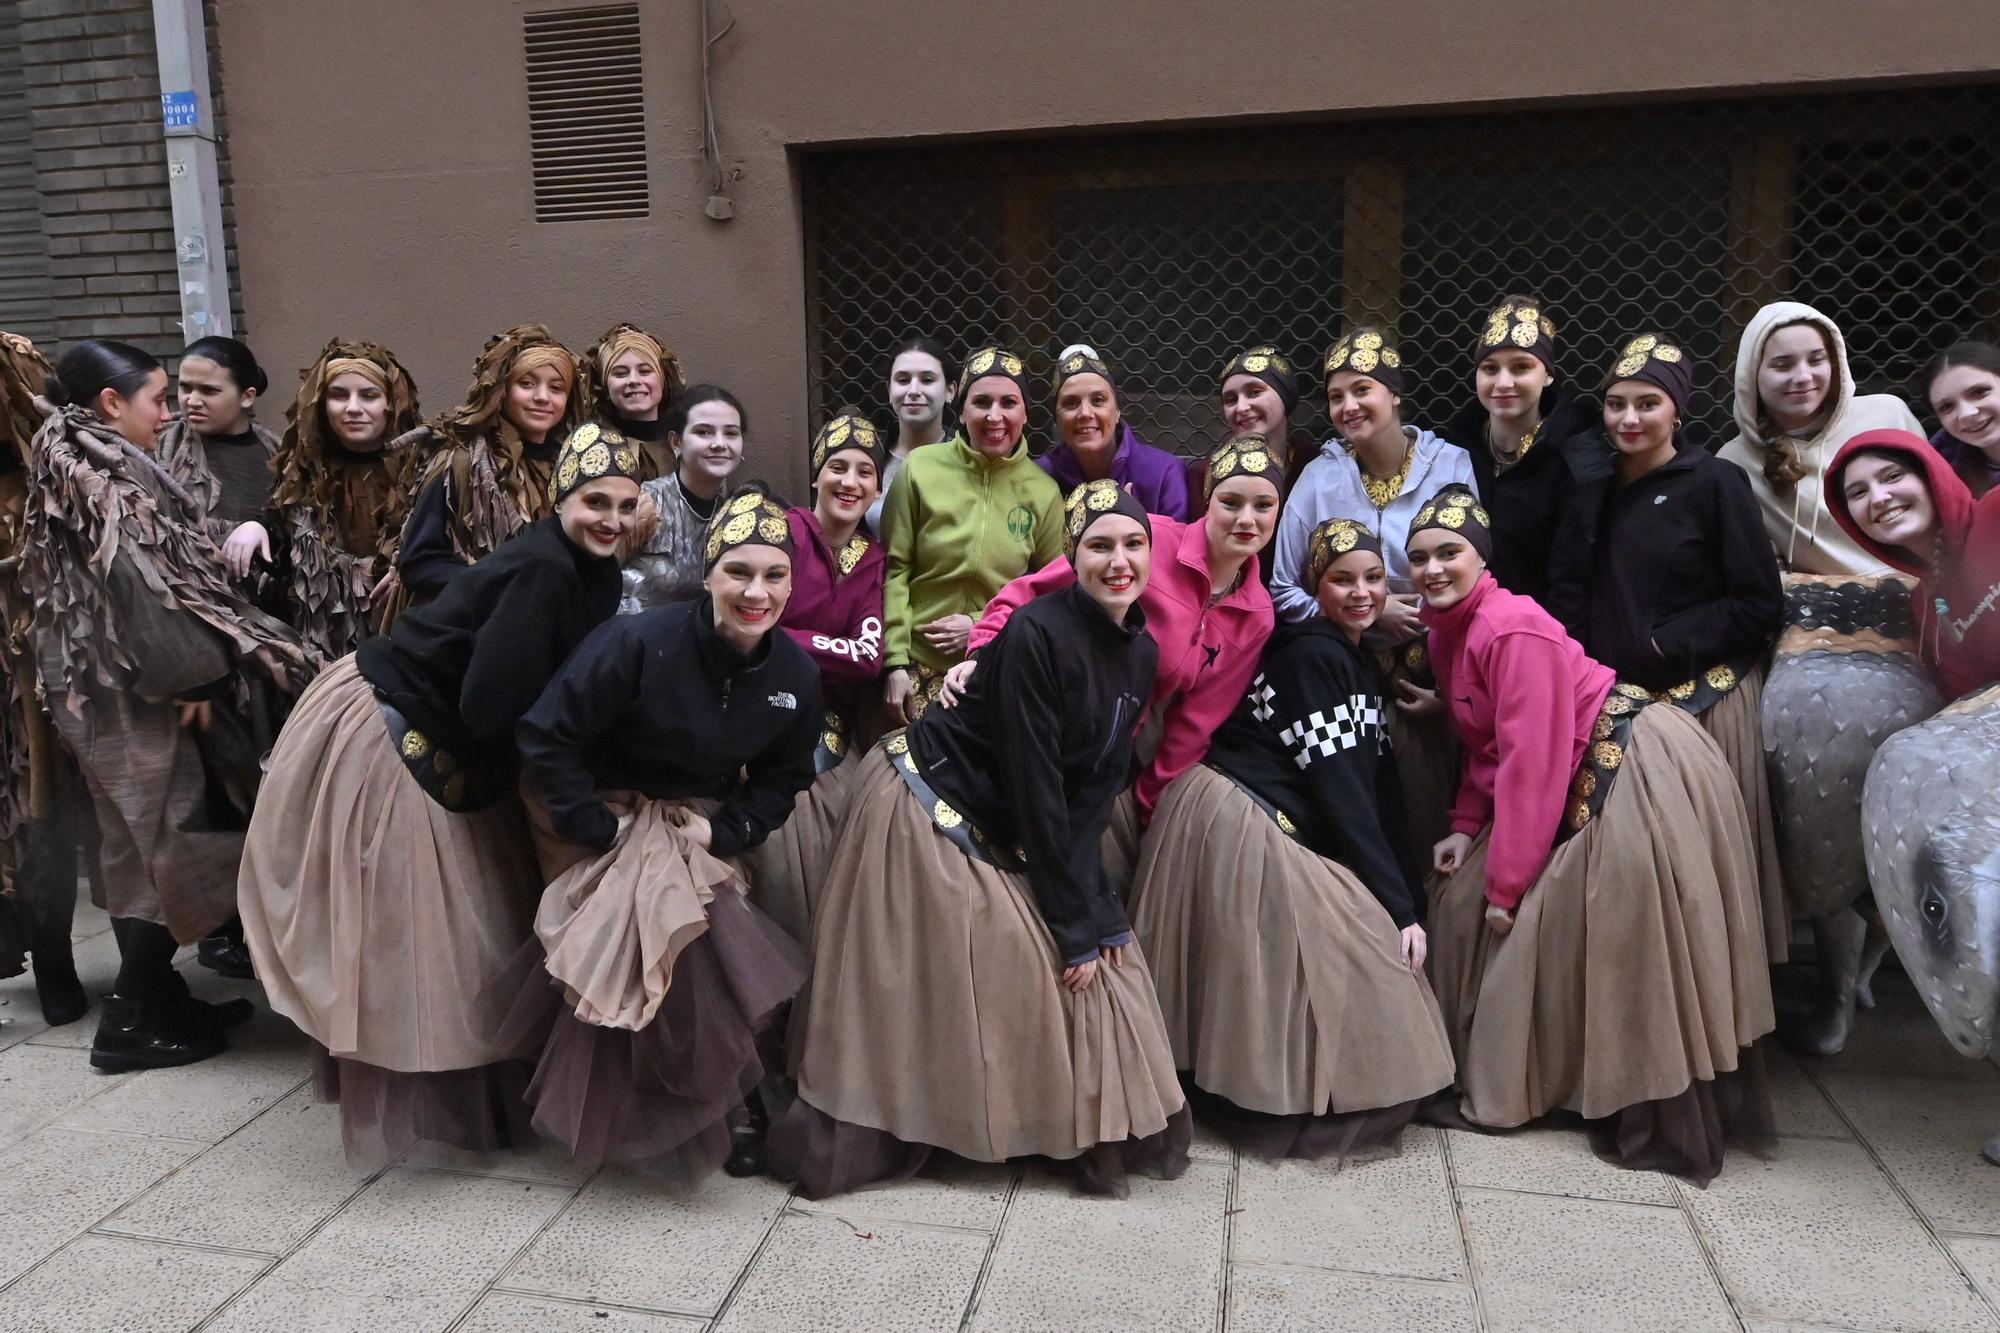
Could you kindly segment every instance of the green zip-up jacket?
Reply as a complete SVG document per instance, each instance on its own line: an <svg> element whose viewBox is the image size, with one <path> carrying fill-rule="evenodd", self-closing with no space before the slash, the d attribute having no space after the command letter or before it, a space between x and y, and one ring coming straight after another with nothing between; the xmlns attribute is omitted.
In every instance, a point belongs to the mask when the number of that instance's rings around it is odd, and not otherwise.
<svg viewBox="0 0 2000 1333"><path fill-rule="evenodd" d="M1023 439L1007 457L991 461L973 449L962 434L912 451L893 481L883 509L882 534L887 550L884 669L921 665L942 671L959 660L936 652L916 628L953 612L979 618L989 599L1011 580L1063 555L1063 502L1058 486L1033 460Z"/></svg>

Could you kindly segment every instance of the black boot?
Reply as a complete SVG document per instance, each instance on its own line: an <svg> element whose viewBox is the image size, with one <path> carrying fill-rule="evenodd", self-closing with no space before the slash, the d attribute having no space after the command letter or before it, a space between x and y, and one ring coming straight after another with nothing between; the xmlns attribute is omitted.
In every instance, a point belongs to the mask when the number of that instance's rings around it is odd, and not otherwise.
<svg viewBox="0 0 2000 1333"><path fill-rule="evenodd" d="M251 1000L244 998L234 998L217 1003L205 1001L193 996L184 977L176 970L164 982L172 1003L178 1006L197 1030L209 1030L221 1035L241 1026L253 1017L255 1010Z"/></svg>
<svg viewBox="0 0 2000 1333"><path fill-rule="evenodd" d="M77 1021L88 1011L89 998L75 970L71 930L77 886L77 852L47 821L32 821L21 824L16 835L16 884L40 1009L45 1020L52 1028Z"/></svg>
<svg viewBox="0 0 2000 1333"><path fill-rule="evenodd" d="M766 1161L765 1147L768 1130L768 1117L759 1092L753 1089L744 1103L744 1119L731 1129L731 1150L723 1168L727 1175L738 1178L760 1176L765 1173Z"/></svg>
<svg viewBox="0 0 2000 1333"><path fill-rule="evenodd" d="M150 996L131 997L115 994L107 997L89 1060L94 1067L109 1073L182 1066L204 1060L222 1052L228 1043L220 1031L203 1030L160 991Z"/></svg>
<svg viewBox="0 0 2000 1333"><path fill-rule="evenodd" d="M255 976L247 944L240 940L233 940L222 934L204 937L197 944L197 959L200 964L227 978L249 980Z"/></svg>
<svg viewBox="0 0 2000 1333"><path fill-rule="evenodd" d="M250 955L244 939L240 918L235 918L215 933L200 940L197 947L197 959L200 964L228 978L246 980L254 979L254 971Z"/></svg>

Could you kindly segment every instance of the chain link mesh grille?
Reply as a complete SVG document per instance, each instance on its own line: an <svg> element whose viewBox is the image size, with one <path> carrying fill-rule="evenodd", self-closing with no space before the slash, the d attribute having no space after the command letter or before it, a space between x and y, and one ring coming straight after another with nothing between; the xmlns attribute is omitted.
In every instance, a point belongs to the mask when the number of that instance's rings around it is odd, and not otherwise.
<svg viewBox="0 0 2000 1333"><path fill-rule="evenodd" d="M1915 377L1923 359L1954 340L2000 333L2000 97L1984 87L1650 107L1535 112L916 149L827 151L804 158L810 397L815 422L849 402L888 422L883 400L889 347L911 332L932 333L957 351L991 338L1019 350L1042 383L1064 344L1088 341L1112 362L1126 419L1150 442L1188 454L1222 438L1215 374L1235 348L1267 340L1315 371L1338 331L1362 317L1395 326L1411 378L1404 419L1439 429L1472 399L1470 349L1486 310L1514 289L1539 294L1558 324L1559 373L1594 392L1621 336L1654 327L1679 339L1699 363L1690 426L1712 448L1731 435L1730 384L1739 332L1760 304L1785 297L1814 303L1841 324L1861 391L1903 393L1928 418ZM1047 394L1031 404L1030 437L1039 451L1056 437ZM1324 406L1309 394L1293 421L1323 439Z"/></svg>

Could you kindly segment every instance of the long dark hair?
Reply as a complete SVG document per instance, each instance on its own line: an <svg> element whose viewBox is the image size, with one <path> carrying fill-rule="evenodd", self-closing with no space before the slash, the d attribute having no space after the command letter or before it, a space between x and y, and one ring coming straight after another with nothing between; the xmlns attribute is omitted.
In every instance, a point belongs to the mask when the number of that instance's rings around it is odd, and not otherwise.
<svg viewBox="0 0 2000 1333"><path fill-rule="evenodd" d="M261 396L269 387L268 377L247 345L233 338L210 334L184 348L182 358L196 357L214 362L225 369L240 391L253 391Z"/></svg>
<svg viewBox="0 0 2000 1333"><path fill-rule="evenodd" d="M75 344L66 350L44 383L43 395L52 405L94 408L101 393L108 388L125 398L134 395L155 372L163 369L158 360L138 347L109 339L89 338Z"/></svg>

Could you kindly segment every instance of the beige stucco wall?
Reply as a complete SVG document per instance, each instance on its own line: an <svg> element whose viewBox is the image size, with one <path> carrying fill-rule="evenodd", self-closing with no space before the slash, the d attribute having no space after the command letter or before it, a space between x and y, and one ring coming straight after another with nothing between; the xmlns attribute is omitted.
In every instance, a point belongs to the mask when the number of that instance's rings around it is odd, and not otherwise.
<svg viewBox="0 0 2000 1333"><path fill-rule="evenodd" d="M720 379L743 395L752 416L752 463L777 479L802 474L805 394L804 300L794 148L820 144L1460 107L1472 104L1768 92L1888 80L1953 81L2000 71L2000 27L1978 0L1675 0L1524 0L1512 5L1420 0L1385 6L1156 0L1019 0L1007 5L910 0L715 0L717 23L738 22L717 49L716 91L737 216L718 224L701 212L708 190L699 154L698 0L642 0L647 120L654 163L652 216L642 220L544 225L533 222L520 13L567 7L556 0L218 0L223 58L228 70L241 284L254 345L281 385L333 334L384 340L411 365L431 411L455 402L483 339L513 321L543 320L576 345L623 318L668 336L696 378Z"/></svg>

